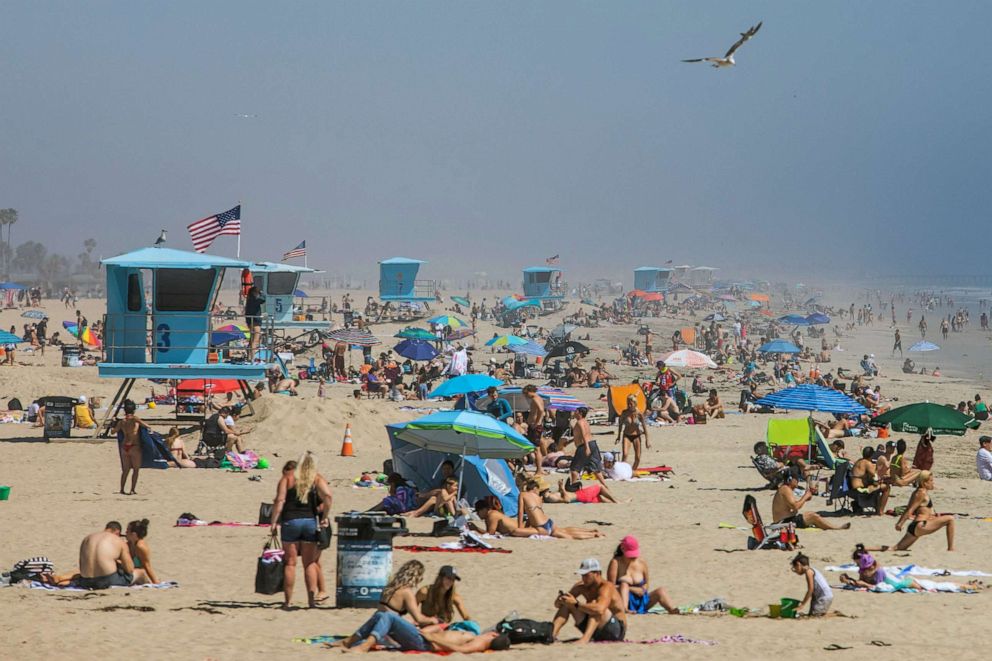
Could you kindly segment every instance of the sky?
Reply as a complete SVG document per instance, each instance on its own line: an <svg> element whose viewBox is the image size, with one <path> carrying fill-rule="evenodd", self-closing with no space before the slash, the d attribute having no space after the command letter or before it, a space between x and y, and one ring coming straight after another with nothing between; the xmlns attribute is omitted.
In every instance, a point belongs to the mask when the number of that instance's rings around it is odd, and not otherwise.
<svg viewBox="0 0 992 661"><path fill-rule="evenodd" d="M983 64L992 3L978 1L694 2L627 1L385 2L61 2L4 0L0 9L0 206L19 209L12 243L38 239L60 253L77 254L83 239L94 236L104 257L149 245L165 227L171 247L191 249L186 224L243 203L242 257L273 260L306 239L312 267L372 278L377 260L399 255L428 260L425 277L465 277L477 272L519 279L519 270L557 253L570 279L607 276L630 280L632 268L668 262L710 265L743 276L935 273L983 273L989 213L992 87ZM740 33L760 20L764 28L736 53L737 67L720 71L681 59L723 54ZM222 237L210 251L233 256L236 239Z"/></svg>

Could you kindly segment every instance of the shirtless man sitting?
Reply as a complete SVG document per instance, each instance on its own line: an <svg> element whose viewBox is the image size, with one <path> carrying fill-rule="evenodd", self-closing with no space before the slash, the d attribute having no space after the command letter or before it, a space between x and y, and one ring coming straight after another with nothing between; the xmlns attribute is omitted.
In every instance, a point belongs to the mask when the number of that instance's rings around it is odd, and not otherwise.
<svg viewBox="0 0 992 661"><path fill-rule="evenodd" d="M626 617L625 606L616 587L603 578L600 562L595 558L587 558L581 562L578 572L581 578L568 592L560 592L554 604L558 609L553 622L553 635L556 639L561 629L570 617L583 634L577 643L586 645L589 641L602 642L624 641L626 632Z"/></svg>
<svg viewBox="0 0 992 661"><path fill-rule="evenodd" d="M716 389L710 389L708 398L703 405L708 417L713 418L721 418L725 417L723 405Z"/></svg>
<svg viewBox="0 0 992 661"><path fill-rule="evenodd" d="M75 586L88 589L104 589L114 586L129 586L133 580L134 566L126 541L121 535L122 528L120 522L110 521L106 525L104 530L87 535L81 543L79 555L79 577L75 579Z"/></svg>
<svg viewBox="0 0 992 661"><path fill-rule="evenodd" d="M820 515L814 512L800 512L801 508L814 496L813 492L807 488L802 497L797 500L794 495L794 490L798 487L801 471L796 467L792 467L781 486L779 486L773 498L773 520L776 524L781 523L791 523L800 529L811 527L826 530L849 529L851 526L850 522L837 526L832 525Z"/></svg>

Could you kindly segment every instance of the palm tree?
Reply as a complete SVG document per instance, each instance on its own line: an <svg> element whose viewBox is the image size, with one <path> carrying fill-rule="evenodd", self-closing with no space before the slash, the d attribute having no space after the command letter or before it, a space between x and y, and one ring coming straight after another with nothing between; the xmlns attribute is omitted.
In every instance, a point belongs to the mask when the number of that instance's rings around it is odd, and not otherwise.
<svg viewBox="0 0 992 661"><path fill-rule="evenodd" d="M17 222L18 216L17 210L12 208L0 209L0 242L3 242L7 249L4 251L3 274L5 279L9 278L9 272L10 262L9 255L11 251L11 234L12 226ZM5 243L3 239L3 227L7 227L7 238Z"/></svg>

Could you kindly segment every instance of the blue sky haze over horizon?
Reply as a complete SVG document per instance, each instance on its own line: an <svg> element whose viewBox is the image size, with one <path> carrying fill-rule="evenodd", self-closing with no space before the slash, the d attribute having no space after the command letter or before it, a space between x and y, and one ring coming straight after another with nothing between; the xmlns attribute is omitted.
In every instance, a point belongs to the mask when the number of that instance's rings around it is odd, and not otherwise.
<svg viewBox="0 0 992 661"><path fill-rule="evenodd" d="M992 2L868 2L294 2L52 2L41 0L0 5L0 206L19 209L13 244L32 239L71 255L92 235L104 257L149 244L167 227L170 247L191 248L185 224L243 202L242 256L274 260L306 238L314 267L371 278L377 260L399 254L429 260L428 276L467 276L476 271L518 279L520 269L559 252L570 275L625 277L637 266L689 262L749 275L864 273L983 273L989 223L992 90L983 66ZM761 20L765 27L736 53L737 68L721 71L680 59L723 54L742 31ZM233 255L235 239L223 237L211 252Z"/></svg>

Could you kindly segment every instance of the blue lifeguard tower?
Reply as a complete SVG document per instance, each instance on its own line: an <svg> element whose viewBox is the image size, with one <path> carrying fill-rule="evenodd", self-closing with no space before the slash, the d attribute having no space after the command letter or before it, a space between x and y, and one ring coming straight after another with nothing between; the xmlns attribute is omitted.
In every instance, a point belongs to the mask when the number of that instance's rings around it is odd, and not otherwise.
<svg viewBox="0 0 992 661"><path fill-rule="evenodd" d="M104 319L104 361L98 364L99 377L124 379L103 422L116 415L137 379L183 379L238 380L245 395L251 394L247 381L264 379L268 364L255 362L221 362L219 354L210 345L212 326L211 312L221 286L225 269L251 268L251 262L161 247L150 247L101 261L106 268L107 312ZM262 342L259 353L271 352Z"/></svg>
<svg viewBox="0 0 992 661"><path fill-rule="evenodd" d="M330 322L311 321L294 319L294 299L297 295L300 277L304 274L318 272L311 268L271 262L260 262L252 265L251 270L253 282L266 298L264 313L269 327L276 330L308 332L314 330L330 330Z"/></svg>
<svg viewBox="0 0 992 661"><path fill-rule="evenodd" d="M659 267L639 267L634 270L634 289L646 292L666 292L674 269Z"/></svg>
<svg viewBox="0 0 992 661"><path fill-rule="evenodd" d="M400 257L395 257L379 262L379 298L386 302L429 302L435 300L438 288L437 281L417 279L420 267L425 261Z"/></svg>
<svg viewBox="0 0 992 661"><path fill-rule="evenodd" d="M564 298L564 287L562 270L558 268L546 267L531 267L523 269L523 296L528 299L535 299L541 301L543 309L556 308Z"/></svg>

